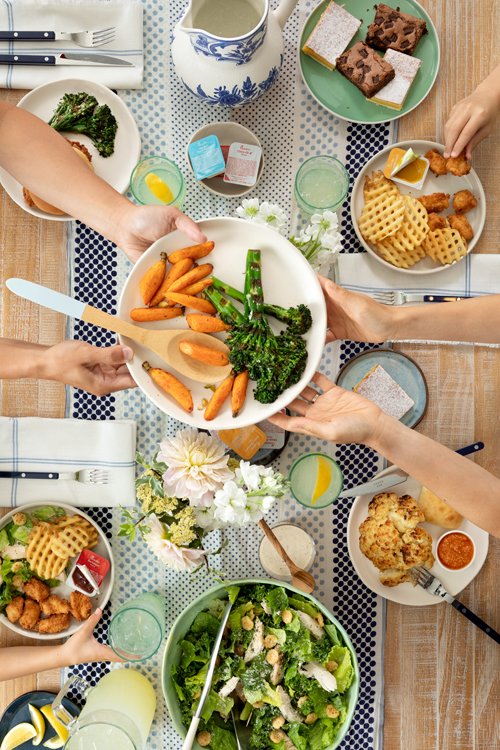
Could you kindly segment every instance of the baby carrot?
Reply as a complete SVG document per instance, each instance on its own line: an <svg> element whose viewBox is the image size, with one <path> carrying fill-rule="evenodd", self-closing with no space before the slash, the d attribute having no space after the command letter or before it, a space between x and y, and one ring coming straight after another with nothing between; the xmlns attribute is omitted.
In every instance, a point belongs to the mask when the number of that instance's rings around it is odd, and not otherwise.
<svg viewBox="0 0 500 750"><path fill-rule="evenodd" d="M237 417L244 403L246 395L249 376L248 371L246 370L236 375L231 393L231 404L233 417Z"/></svg>
<svg viewBox="0 0 500 750"><path fill-rule="evenodd" d="M172 264L186 258L197 259L204 257L210 253L214 247L214 242L208 241L203 243L183 248L172 253L167 257Z"/></svg>
<svg viewBox="0 0 500 750"><path fill-rule="evenodd" d="M193 412L193 403L191 391L179 380L169 372L159 368L154 368L146 361L141 365L151 377L156 384L174 398L185 411L189 412Z"/></svg>
<svg viewBox="0 0 500 750"><path fill-rule="evenodd" d="M193 262L191 259L187 258L172 265L159 288L154 296L148 304L153 307L159 304L164 298L164 293L168 290L172 283L185 274L192 268Z"/></svg>
<svg viewBox="0 0 500 750"><path fill-rule="evenodd" d="M208 333L212 333L226 331L231 328L219 318L208 315L194 313L186 315L186 321L191 329L198 332Z"/></svg>
<svg viewBox="0 0 500 750"><path fill-rule="evenodd" d="M139 287L144 304L148 305L162 283L165 275L167 255L163 251L160 255L160 260L151 267L147 271L139 282Z"/></svg>
<svg viewBox="0 0 500 750"><path fill-rule="evenodd" d="M213 284L213 279L210 277L201 280L189 286L182 289L182 293L189 295L194 296L198 294L208 287Z"/></svg>
<svg viewBox="0 0 500 750"><path fill-rule="evenodd" d="M135 308L130 311L130 315L131 319L137 322L144 322L171 319L183 315L183 308L179 307L171 307L157 308L147 307L145 308Z"/></svg>
<svg viewBox="0 0 500 750"><path fill-rule="evenodd" d="M213 304L207 300L181 293L175 293L167 292L165 295L166 299L170 302L176 303L184 307L198 310L198 311L210 314L214 314L216 310Z"/></svg>
<svg viewBox="0 0 500 750"><path fill-rule="evenodd" d="M216 366L224 366L228 364L229 360L227 354L223 351L207 346L186 340L182 340L179 344L180 351L190 357L206 364Z"/></svg>
<svg viewBox="0 0 500 750"><path fill-rule="evenodd" d="M169 292L174 292L183 291L185 287L195 283L206 277L213 271L213 264L205 263L194 268L175 281L169 288Z"/></svg>
<svg viewBox="0 0 500 750"><path fill-rule="evenodd" d="M231 373L216 389L205 409L204 416L207 421L209 421L215 418L219 412L224 402L231 391L235 377L234 373Z"/></svg>

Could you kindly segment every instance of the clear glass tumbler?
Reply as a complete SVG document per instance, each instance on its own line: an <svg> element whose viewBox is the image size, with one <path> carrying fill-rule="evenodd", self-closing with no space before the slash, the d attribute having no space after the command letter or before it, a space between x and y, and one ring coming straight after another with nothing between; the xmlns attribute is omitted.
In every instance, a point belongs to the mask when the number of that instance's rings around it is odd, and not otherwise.
<svg viewBox="0 0 500 750"><path fill-rule="evenodd" d="M307 159L298 169L295 180L295 196L299 209L309 215L326 210L336 211L344 203L349 187L349 175L345 167L337 158L329 156L318 156Z"/></svg>
<svg viewBox="0 0 500 750"><path fill-rule="evenodd" d="M130 189L134 198L138 203L148 205L170 205L182 208L186 190L183 176L176 164L168 158L159 156L150 156L138 163L131 174L130 183Z"/></svg>
<svg viewBox="0 0 500 750"><path fill-rule="evenodd" d="M142 661L148 659L158 651L165 637L165 599L154 592L145 592L138 597L130 600L121 606L112 617L108 629L108 643L118 656L128 661Z"/></svg>

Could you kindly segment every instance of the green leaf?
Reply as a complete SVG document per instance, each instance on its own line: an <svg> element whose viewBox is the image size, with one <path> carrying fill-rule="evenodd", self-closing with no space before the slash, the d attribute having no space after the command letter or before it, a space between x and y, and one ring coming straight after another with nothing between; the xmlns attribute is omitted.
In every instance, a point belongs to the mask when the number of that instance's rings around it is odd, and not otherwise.
<svg viewBox="0 0 500 750"><path fill-rule="evenodd" d="M319 614L319 610L307 600L303 599L298 595L289 598L289 602L290 606L309 615L314 618Z"/></svg>
<svg viewBox="0 0 500 750"><path fill-rule="evenodd" d="M212 635L216 635L220 624L218 619L209 613L201 611L196 616L191 627L191 632L197 634L206 632Z"/></svg>
<svg viewBox="0 0 500 750"><path fill-rule="evenodd" d="M51 519L63 516L65 513L64 509L58 507L50 506L46 506L31 512L31 515L40 520L45 521L50 521Z"/></svg>
<svg viewBox="0 0 500 750"><path fill-rule="evenodd" d="M333 623L327 623L324 625L324 629L333 644L339 646L341 645L341 641L336 628Z"/></svg>
<svg viewBox="0 0 500 750"><path fill-rule="evenodd" d="M232 731L223 728L213 723L212 723L210 727L211 740L210 745L215 750L237 750L237 745L236 740Z"/></svg>
<svg viewBox="0 0 500 750"><path fill-rule="evenodd" d="M340 693L345 692L350 686L354 677L354 670L349 649L346 647L337 647L332 648L332 655L334 659L339 665L337 669L333 673L337 681L337 688Z"/></svg>
<svg viewBox="0 0 500 750"><path fill-rule="evenodd" d="M6 530L5 528L1 530L0 531L0 552L7 546L9 546L9 538Z"/></svg>
<svg viewBox="0 0 500 750"><path fill-rule="evenodd" d="M271 610L273 616L281 615L282 611L288 608L289 600L287 595L284 589L280 587L276 587L271 589L266 596L265 600Z"/></svg>
<svg viewBox="0 0 500 750"><path fill-rule="evenodd" d="M234 700L228 696L229 697L222 697L212 689L208 695L201 715L204 721L208 722L215 711L224 717L227 717L230 713L234 705Z"/></svg>

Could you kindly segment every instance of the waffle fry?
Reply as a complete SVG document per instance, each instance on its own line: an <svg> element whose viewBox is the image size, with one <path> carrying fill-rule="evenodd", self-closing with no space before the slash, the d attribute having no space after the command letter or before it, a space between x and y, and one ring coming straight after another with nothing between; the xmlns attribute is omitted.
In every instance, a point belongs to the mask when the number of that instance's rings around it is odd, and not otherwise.
<svg viewBox="0 0 500 750"><path fill-rule="evenodd" d="M397 196L387 193L366 203L359 219L358 224L361 233L366 240L375 243L395 234L400 227L403 221L405 210L405 205L401 196Z"/></svg>
<svg viewBox="0 0 500 750"><path fill-rule="evenodd" d="M467 254L468 248L467 243L456 229L446 227L427 234L422 246L426 254L434 260L439 262L444 265L455 263Z"/></svg>
<svg viewBox="0 0 500 750"><path fill-rule="evenodd" d="M32 570L42 579L49 579L54 578L64 571L70 557L63 558L55 554L51 547L52 541L55 536L55 531L52 524L44 523L40 523L33 527L28 540L28 544L26 550L26 558Z"/></svg>
<svg viewBox="0 0 500 750"><path fill-rule="evenodd" d="M63 528L58 530L56 534L52 537L50 544L52 551L58 556L62 558L67 558L72 557L78 554L87 547L89 537L86 531L80 527L80 525L75 524L68 525Z"/></svg>
<svg viewBox="0 0 500 750"><path fill-rule="evenodd" d="M404 215L402 225L395 234L374 244L379 255L392 264L400 268L408 268L414 265L427 254L422 245L429 231L427 212L420 202L407 195L401 196L404 206Z"/></svg>
<svg viewBox="0 0 500 750"><path fill-rule="evenodd" d="M86 549L91 549L97 545L98 541L98 532L95 526L86 519L78 515L72 516L64 516L58 519L55 524L60 529L70 526L79 528L87 534L88 540L85 546Z"/></svg>
<svg viewBox="0 0 500 750"><path fill-rule="evenodd" d="M385 195L392 195L396 198L399 194L399 191L396 185L391 181L385 177L382 171L377 171L365 177L363 192L365 203Z"/></svg>

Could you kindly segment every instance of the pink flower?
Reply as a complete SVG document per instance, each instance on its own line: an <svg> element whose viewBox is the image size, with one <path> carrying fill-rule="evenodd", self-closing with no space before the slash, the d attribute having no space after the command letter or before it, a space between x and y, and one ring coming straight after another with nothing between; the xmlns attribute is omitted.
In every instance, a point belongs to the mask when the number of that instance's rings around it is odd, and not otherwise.
<svg viewBox="0 0 500 750"><path fill-rule="evenodd" d="M184 571L192 571L199 567L204 561L206 556L206 551L202 549L180 547L172 543L167 537L167 532L164 526L155 515L150 515L147 520L150 530L145 536L146 543L160 561L172 569L179 572Z"/></svg>

